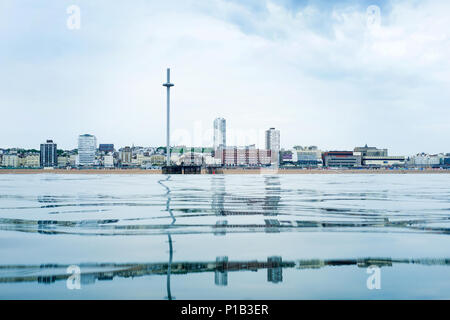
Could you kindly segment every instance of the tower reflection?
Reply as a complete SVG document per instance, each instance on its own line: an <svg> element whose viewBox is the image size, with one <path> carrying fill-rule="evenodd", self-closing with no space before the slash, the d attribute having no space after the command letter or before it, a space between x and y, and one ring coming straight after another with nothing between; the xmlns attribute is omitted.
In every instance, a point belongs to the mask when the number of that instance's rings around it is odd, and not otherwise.
<svg viewBox="0 0 450 320"><path fill-rule="evenodd" d="M268 258L267 279L267 281L275 283L278 283L283 281L282 272L282 258L279 256L273 256Z"/></svg>
<svg viewBox="0 0 450 320"><path fill-rule="evenodd" d="M228 267L228 258L227 256L223 256L221 257L217 257L216 260L215 280L215 284L219 286L227 286L228 284L228 271L227 273Z"/></svg>
<svg viewBox="0 0 450 320"><path fill-rule="evenodd" d="M278 209L281 198L281 185L279 176L264 176L265 194L263 207L264 215L267 216L278 216Z"/></svg>
<svg viewBox="0 0 450 320"><path fill-rule="evenodd" d="M217 216L225 216L225 210L224 206L226 190L225 185L225 178L222 176L214 176L211 180L212 188L213 192L211 205L212 211ZM226 228L228 224L228 220L221 219L216 222L214 231L214 235L218 236L222 236L226 235Z"/></svg>
<svg viewBox="0 0 450 320"><path fill-rule="evenodd" d="M171 290L170 282L171 270L173 258L173 247L172 238L170 232L170 228L167 234L168 238L169 250L169 260L167 268L167 279L166 284L167 290L167 294L166 298L169 300L173 300L174 297L172 297ZM159 184L163 186L166 190L166 195L167 199L166 206L166 210L169 214L172 219L171 226L175 224L176 220L171 208L170 207L171 196L170 193L171 191L169 187L164 184L163 185L163 181L169 181L171 176L169 174L166 179L167 180L162 180L158 181Z"/></svg>

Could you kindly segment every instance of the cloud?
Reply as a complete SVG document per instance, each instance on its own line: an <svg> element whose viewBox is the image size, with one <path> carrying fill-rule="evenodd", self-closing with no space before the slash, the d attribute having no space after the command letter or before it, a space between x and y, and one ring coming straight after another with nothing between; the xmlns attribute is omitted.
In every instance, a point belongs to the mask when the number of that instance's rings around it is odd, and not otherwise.
<svg viewBox="0 0 450 320"><path fill-rule="evenodd" d="M381 25L375 28L368 27L366 9L372 2L342 1L234 1L216 0L205 2L196 0L165 3L141 1L116 4L106 1L78 0L81 11L81 30L69 31L65 26L66 9L73 1L37 5L32 2L5 1L0 14L1 28L0 66L3 71L0 80L0 106L10 120L0 127L0 146L35 146L47 138L52 138L67 148L76 147L76 135L87 132L95 134L100 142L111 142L117 145L164 145L165 114L163 82L166 67L171 66L174 83L172 128L193 133L197 122L207 131L216 115L226 117L230 136L243 132L255 133L274 126L281 130L282 145L313 144L325 149L349 149L366 143L389 148L393 154L408 154L418 152L449 152L449 92L449 21L450 3L443 1L380 1ZM203 137L203 144L212 143L212 138Z"/></svg>

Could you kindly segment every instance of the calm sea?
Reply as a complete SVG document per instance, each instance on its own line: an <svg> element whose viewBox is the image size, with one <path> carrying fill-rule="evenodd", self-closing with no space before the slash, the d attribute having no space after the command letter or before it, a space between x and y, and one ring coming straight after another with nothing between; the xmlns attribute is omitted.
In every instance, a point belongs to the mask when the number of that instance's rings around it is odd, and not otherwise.
<svg viewBox="0 0 450 320"><path fill-rule="evenodd" d="M77 175L32 174L28 175L0 175L0 299L325 299L450 299L450 174L401 174L371 175L367 174L305 175L196 175L177 176L149 175Z"/></svg>

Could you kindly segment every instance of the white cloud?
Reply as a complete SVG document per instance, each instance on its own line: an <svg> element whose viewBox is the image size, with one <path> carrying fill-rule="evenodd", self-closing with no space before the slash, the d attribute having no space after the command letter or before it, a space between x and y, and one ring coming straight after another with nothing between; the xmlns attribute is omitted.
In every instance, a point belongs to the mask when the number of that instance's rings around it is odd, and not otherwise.
<svg viewBox="0 0 450 320"><path fill-rule="evenodd" d="M405 153L450 151L447 137L450 133L448 104L449 98L449 22L450 4L444 1L423 1L417 4L405 1L392 2L389 12L381 10L381 27L369 30L366 21L366 11L353 5L330 6L328 12L311 5L295 11L271 1L259 9L234 2L216 0L208 3L197 1L166 4L158 2L112 5L107 1L96 3L81 1L82 27L78 33L55 28L56 22L50 18L34 32L32 26L15 35L0 33L1 37L16 38L14 44L3 53L0 65L8 76L0 80L4 92L0 96L0 103L13 121L0 127L0 146L34 146L49 136L65 147L75 147L77 134L88 132L97 135L99 141L124 144L157 145L164 144L165 115L163 82L167 65L171 67L174 81L172 128L193 133L198 120L207 131L216 115L225 117L230 128L230 138L246 132L251 136L273 126L281 129L282 145L288 147L297 144L313 144L326 149L348 149L365 143L390 148L394 154ZM65 8L50 6L48 14L40 9L38 13L64 21ZM33 56L22 55L21 50L36 50ZM18 22L10 19L8 29L10 33ZM43 128L37 124L44 121L54 124ZM10 4L18 15L21 8ZM23 11L32 15L34 10Z"/></svg>

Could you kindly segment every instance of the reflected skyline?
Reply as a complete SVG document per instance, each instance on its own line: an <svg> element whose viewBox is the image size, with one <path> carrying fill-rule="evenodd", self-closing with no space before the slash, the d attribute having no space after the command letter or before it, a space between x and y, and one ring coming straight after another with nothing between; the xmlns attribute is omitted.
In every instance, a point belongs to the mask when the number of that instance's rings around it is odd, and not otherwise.
<svg viewBox="0 0 450 320"><path fill-rule="evenodd" d="M0 257L0 296L7 298L11 297L22 298L19 292L23 287L28 298L38 298L42 289L44 297L89 298L112 296L119 298L145 297L154 299L219 298L303 298L354 297L425 297L432 297L432 288L440 287L437 298L449 298L450 288L445 281L449 263L448 253L450 226L450 191L447 180L440 176L383 176L359 175L311 176L265 175L233 176L229 175L167 176L84 176L58 176L14 177L15 181L0 179ZM384 291L378 294L365 292L366 269L371 264L383 269ZM67 279L66 267L73 264L80 265L83 290L68 293L62 280ZM412 278L417 287L413 293L409 291Z"/></svg>
<svg viewBox="0 0 450 320"><path fill-rule="evenodd" d="M284 260L279 256L269 256L266 261L250 260L239 261L231 260L226 256L220 256L214 261L177 261L146 263L83 263L77 264L81 269L81 284L93 284L97 281L113 280L117 278L122 278L152 276L187 275L191 273L214 273L214 283L218 286L229 286L227 273L234 272L257 271L263 269L267 270L267 282L277 283L284 281L282 274L283 269L291 269L299 272L309 269L319 269L337 267L354 267L364 269L370 266L376 266L381 268L392 267L399 264L429 266L450 266L450 258L420 258L416 259L371 257L346 259L308 259ZM67 264L44 264L40 265L0 265L0 284L26 282L33 282L48 284L67 279L71 274L66 274ZM169 281L167 298L172 298Z"/></svg>

